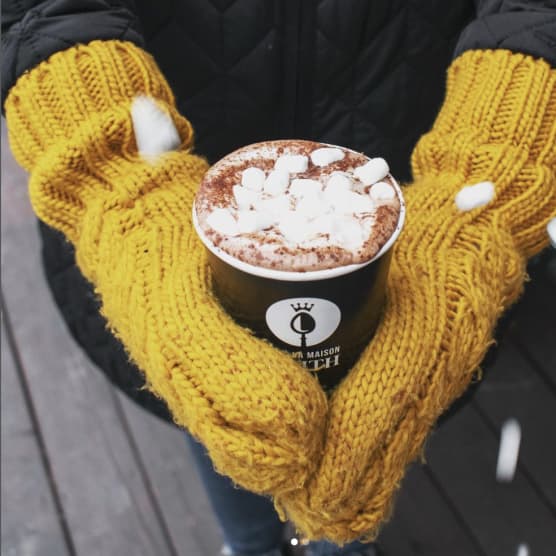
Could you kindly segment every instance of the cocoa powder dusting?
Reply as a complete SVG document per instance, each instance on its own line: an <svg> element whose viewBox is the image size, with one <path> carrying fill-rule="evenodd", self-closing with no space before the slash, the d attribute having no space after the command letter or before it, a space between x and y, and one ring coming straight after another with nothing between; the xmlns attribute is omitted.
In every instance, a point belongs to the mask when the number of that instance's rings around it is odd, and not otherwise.
<svg viewBox="0 0 556 556"><path fill-rule="evenodd" d="M264 170L267 175L274 168L275 160L284 154L301 154L309 157L307 172L293 174L290 178L316 179L323 182L334 172L347 172L366 163L370 159L363 154L343 149L345 154L343 159L321 168L313 164L309 156L313 150L330 145L309 141L286 140L261 143L245 147L225 157L209 170L202 181L196 200L197 214L200 226L212 243L240 260L260 267L301 272L336 267L354 263L361 263L371 259L380 249L396 229L400 208L400 202L398 197L391 201L381 201L372 214L360 215L373 220L370 235L356 252L332 244L306 247L287 245L275 227L263 231L232 237L223 237L209 227L205 220L212 210L219 207L236 207L232 186L241 183L241 174L246 168L254 167ZM357 192L368 193L371 186L359 187ZM319 236L323 242L331 240L330 234L323 234ZM397 189L390 175L383 179Z"/></svg>

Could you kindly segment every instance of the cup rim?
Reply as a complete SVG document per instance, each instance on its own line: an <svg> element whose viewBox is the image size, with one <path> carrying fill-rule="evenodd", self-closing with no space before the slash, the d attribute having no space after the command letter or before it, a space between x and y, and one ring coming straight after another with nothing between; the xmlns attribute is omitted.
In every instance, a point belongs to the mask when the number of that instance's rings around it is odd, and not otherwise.
<svg viewBox="0 0 556 556"><path fill-rule="evenodd" d="M195 208L195 201L192 207L192 220L195 231L206 248L219 259L231 266L248 274L268 279L295 282L315 281L333 278L351 273L367 266L381 257L391 248L402 231L405 220L406 210L405 202L401 188L393 176L389 174L394 184L400 203L400 211L395 230L379 251L370 260L360 263L340 266L332 268L309 271L290 271L271 269L250 264L238 259L212 243L200 227Z"/></svg>

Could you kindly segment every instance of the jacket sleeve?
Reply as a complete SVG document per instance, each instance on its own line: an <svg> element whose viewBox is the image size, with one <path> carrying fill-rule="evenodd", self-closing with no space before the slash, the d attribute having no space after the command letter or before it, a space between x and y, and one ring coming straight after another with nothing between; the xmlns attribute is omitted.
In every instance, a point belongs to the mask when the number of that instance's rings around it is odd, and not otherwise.
<svg viewBox="0 0 556 556"><path fill-rule="evenodd" d="M96 39L108 40L112 39L129 41L139 46L144 46L139 22L134 9L133 0L3 0L2 6L2 108L9 91L20 76L57 52L81 43L88 43Z"/></svg>
<svg viewBox="0 0 556 556"><path fill-rule="evenodd" d="M477 11L477 18L466 27L461 35L455 50L455 58L467 50L482 49L505 49L530 55L537 58L543 58L553 66L556 66L556 0L475 0Z"/></svg>

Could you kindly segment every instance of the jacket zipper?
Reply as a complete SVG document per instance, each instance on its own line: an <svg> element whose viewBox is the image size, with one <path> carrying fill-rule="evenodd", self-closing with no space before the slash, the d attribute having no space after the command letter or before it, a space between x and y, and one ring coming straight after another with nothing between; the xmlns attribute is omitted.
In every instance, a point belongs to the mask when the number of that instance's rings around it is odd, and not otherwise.
<svg viewBox="0 0 556 556"><path fill-rule="evenodd" d="M283 37L284 43L284 97L285 117L281 127L285 137L294 138L311 138L310 122L312 117L310 112L311 104L313 67L314 35L314 14L316 4L315 0L283 0L284 33Z"/></svg>
<svg viewBox="0 0 556 556"><path fill-rule="evenodd" d="M315 24L317 0L298 0L298 24L296 82L296 92L294 130L297 138L306 139L312 139L311 127L312 109L313 74L315 65L314 52L316 37Z"/></svg>

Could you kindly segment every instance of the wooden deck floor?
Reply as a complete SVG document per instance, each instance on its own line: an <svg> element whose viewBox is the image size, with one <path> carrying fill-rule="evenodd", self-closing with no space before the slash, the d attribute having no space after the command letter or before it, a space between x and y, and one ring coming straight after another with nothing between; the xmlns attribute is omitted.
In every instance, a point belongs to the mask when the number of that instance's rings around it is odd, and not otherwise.
<svg viewBox="0 0 556 556"><path fill-rule="evenodd" d="M216 556L222 540L179 432L142 411L113 389L91 365L70 338L48 292L39 263L38 237L26 191L26 177L11 158L2 128L2 504L1 556ZM515 556L520 545L528 546L530 556L553 556L556 552L556 308L555 257L548 254L514 313L510 327L501 340L499 358L479 388L475 398L433 434L428 443L426 465L414 465L404 482L393 519L384 529L380 540L388 556ZM494 479L501 423L512 416L520 422L523 435L517 474L510 484L501 484Z"/></svg>

